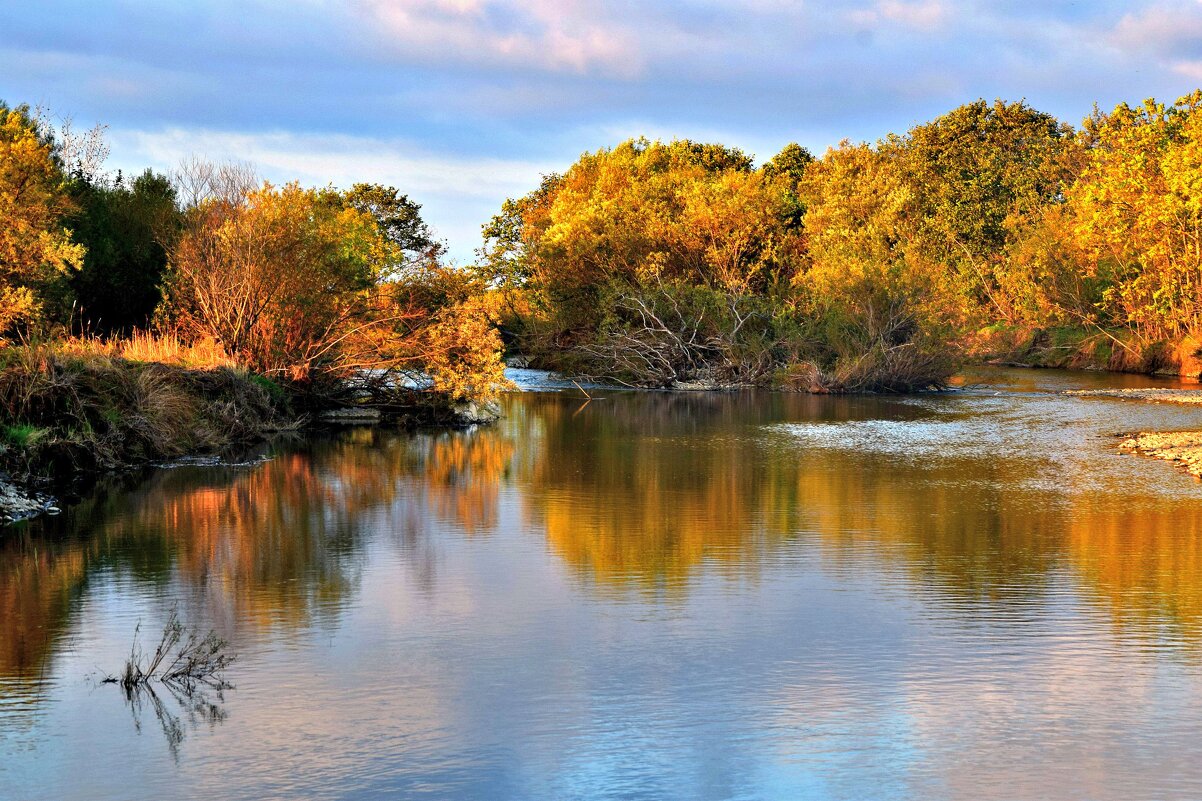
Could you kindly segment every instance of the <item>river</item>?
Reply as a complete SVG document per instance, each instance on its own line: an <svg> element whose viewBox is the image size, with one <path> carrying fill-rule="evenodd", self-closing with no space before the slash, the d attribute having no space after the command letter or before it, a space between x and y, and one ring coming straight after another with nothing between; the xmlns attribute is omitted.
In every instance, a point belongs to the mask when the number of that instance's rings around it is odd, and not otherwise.
<svg viewBox="0 0 1202 801"><path fill-rule="evenodd" d="M135 799L1055 799L1202 798L1202 485L1163 462L1115 453L1116 431L1202 427L1202 409L1058 395L1060 389L1173 384L1134 376L990 369L957 393L903 397L821 397L761 392L663 393L590 389L510 393L496 427L413 434L362 427L271 447L264 462L169 467L106 483L62 514L0 533L0 800ZM229 639L238 658L227 674L235 689L193 697L127 697L100 677L121 667L137 624L149 639L171 612Z"/></svg>

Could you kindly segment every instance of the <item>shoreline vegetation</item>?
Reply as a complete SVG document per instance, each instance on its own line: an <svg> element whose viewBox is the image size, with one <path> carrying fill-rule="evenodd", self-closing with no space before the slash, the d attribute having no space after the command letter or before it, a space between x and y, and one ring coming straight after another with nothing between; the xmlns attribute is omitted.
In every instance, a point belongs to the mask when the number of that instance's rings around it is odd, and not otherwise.
<svg viewBox="0 0 1202 801"><path fill-rule="evenodd" d="M201 453L222 454L345 408L402 424L459 424L486 421L504 384L501 338L487 317L480 280L446 262L444 245L434 239L415 202L393 187L362 183L343 189L265 183L249 165L188 160L168 176L147 171L133 179L103 170L107 149L101 128L82 133L36 109L0 105L0 471L0 514L11 519L43 511L54 501L33 491L66 485L78 477Z"/></svg>
<svg viewBox="0 0 1202 801"><path fill-rule="evenodd" d="M509 345L530 357L532 366L638 386L667 387L679 384L756 385L816 392L910 391L941 387L962 362L973 360L1198 376L1202 373L1202 200L1202 91L1167 105L1153 100L1093 113L1077 128L1022 103L973 101L931 121L873 143L843 142L817 157L794 143L760 165L739 149L710 143L637 139L588 154L523 197L509 200L484 229L485 241L474 268L498 296L497 319Z"/></svg>
<svg viewBox="0 0 1202 801"><path fill-rule="evenodd" d="M22 487L199 452L220 452L324 416L447 424L488 421L505 383L503 355L521 354L531 367L620 386L691 390L754 386L815 393L940 391L963 364L974 361L1202 376L1202 90L1168 104L1151 100L1092 113L1077 128L1022 103L976 101L874 143L843 142L818 157L794 143L761 164L737 148L715 143L637 139L583 155L563 172L545 175L528 195L507 200L482 230L483 242L472 265L455 265L421 216L421 206L395 187L360 182L347 189L266 183L250 165L187 160L169 174L109 172L103 126L82 132L42 110L0 103L0 465ZM49 502L0 483L0 507L19 514Z"/></svg>

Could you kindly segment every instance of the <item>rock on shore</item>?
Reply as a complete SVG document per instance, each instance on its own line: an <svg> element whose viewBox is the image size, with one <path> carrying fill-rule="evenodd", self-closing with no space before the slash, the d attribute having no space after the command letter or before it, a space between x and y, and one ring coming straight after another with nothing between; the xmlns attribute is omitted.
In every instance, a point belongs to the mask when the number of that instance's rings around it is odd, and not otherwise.
<svg viewBox="0 0 1202 801"><path fill-rule="evenodd" d="M1160 433L1154 432L1139 433L1124 440L1118 448L1123 452L1134 453L1165 460L1178 465L1195 476L1202 477L1202 431Z"/></svg>
<svg viewBox="0 0 1202 801"><path fill-rule="evenodd" d="M53 498L37 493L31 493L4 479L0 478L0 524L6 524L34 517L46 512L58 512L57 508L53 506Z"/></svg>
<svg viewBox="0 0 1202 801"><path fill-rule="evenodd" d="M481 402L469 401L456 405L452 411L457 423L465 425L490 424L497 421L503 414L500 405L494 401Z"/></svg>
<svg viewBox="0 0 1202 801"><path fill-rule="evenodd" d="M1184 404L1189 405L1202 404L1202 390L1161 388L1133 388L1123 389L1068 390L1061 393L1067 396L1082 397L1103 397L1150 402Z"/></svg>

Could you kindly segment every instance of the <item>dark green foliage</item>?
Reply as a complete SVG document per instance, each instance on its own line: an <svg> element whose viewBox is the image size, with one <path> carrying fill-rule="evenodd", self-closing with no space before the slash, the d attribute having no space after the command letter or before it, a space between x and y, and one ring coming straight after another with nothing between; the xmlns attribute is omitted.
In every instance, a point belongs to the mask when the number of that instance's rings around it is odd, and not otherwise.
<svg viewBox="0 0 1202 801"><path fill-rule="evenodd" d="M780 153L764 164L762 169L770 175L786 175L791 178L794 183L800 181L807 167L815 160L809 150L795 143L790 143L783 148Z"/></svg>
<svg viewBox="0 0 1202 801"><path fill-rule="evenodd" d="M181 227L181 217L175 205L175 192L168 178L148 170L128 183L119 175L112 183L75 180L71 193L77 210L68 221L75 241L85 246L87 251L82 269L70 277L69 283L72 299L77 305L75 322L81 322L89 329L105 334L124 333L147 324L162 298L162 285L167 263L167 249Z"/></svg>
<svg viewBox="0 0 1202 801"><path fill-rule="evenodd" d="M357 210L371 214L387 239L398 246L404 252L408 265L437 258L443 251L442 244L435 241L429 228L420 215L421 206L395 188L376 184L358 183L340 195L340 201Z"/></svg>

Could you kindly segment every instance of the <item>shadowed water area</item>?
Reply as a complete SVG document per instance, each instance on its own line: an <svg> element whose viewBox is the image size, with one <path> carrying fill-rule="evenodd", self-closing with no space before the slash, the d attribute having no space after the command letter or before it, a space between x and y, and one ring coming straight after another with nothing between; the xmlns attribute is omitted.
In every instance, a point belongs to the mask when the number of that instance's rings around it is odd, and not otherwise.
<svg viewBox="0 0 1202 801"><path fill-rule="evenodd" d="M497 427L434 434L358 429L274 447L268 461L232 467L186 465L108 484L61 516L0 533L0 799L265 798L665 799L1202 798L1202 486L1165 463L1114 453L1116 431L1202 427L1202 409L1057 395L1061 389L1173 384L1144 378L1029 371L990 371L962 393L913 397L817 397L774 393L684 394L575 390L511 393ZM120 669L136 624L155 632L172 611L229 639L239 658L227 675L236 688L201 701L163 693L133 702L99 676Z"/></svg>

